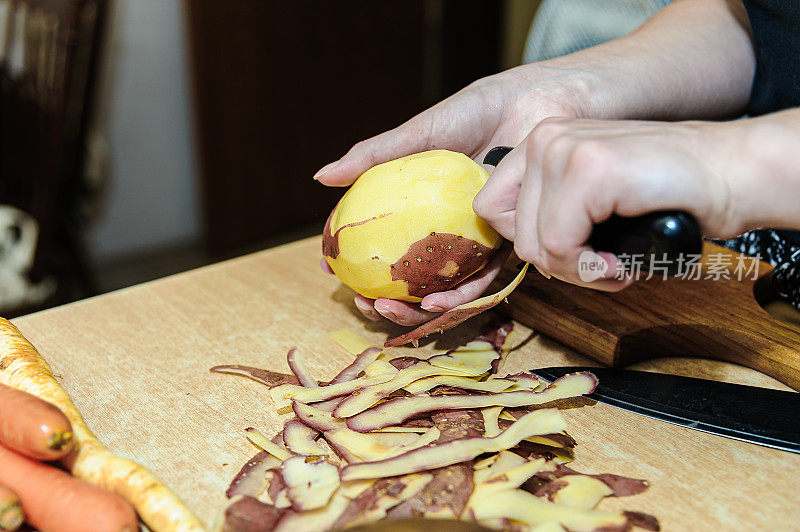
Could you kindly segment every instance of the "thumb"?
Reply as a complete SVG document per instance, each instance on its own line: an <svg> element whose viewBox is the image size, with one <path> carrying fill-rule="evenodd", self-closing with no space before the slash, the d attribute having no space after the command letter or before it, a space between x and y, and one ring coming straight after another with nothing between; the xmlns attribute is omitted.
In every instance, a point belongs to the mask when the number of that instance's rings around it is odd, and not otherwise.
<svg viewBox="0 0 800 532"><path fill-rule="evenodd" d="M349 186L364 172L375 165L429 149L429 137L427 133L422 133L428 129L421 126L421 120L413 119L396 128L355 144L341 159L327 165L318 171L313 178L328 186Z"/></svg>

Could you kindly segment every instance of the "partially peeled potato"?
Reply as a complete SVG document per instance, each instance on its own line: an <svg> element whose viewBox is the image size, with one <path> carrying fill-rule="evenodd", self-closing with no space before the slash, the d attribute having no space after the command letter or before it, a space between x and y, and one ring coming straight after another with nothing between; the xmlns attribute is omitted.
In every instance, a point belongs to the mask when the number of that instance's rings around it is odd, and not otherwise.
<svg viewBox="0 0 800 532"><path fill-rule="evenodd" d="M331 268L342 282L363 296L374 299L387 298L419 303L425 295L451 289L484 267L502 243L502 237L473 212L472 201L489 177L484 169L464 154L443 150L433 150L412 155L378 165L363 173L342 198L327 220L323 235L323 254Z"/></svg>

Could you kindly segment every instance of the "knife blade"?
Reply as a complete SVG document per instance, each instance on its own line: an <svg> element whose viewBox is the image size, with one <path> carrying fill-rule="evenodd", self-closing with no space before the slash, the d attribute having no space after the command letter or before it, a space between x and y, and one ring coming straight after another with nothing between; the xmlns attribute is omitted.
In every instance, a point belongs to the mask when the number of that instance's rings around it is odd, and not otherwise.
<svg viewBox="0 0 800 532"><path fill-rule="evenodd" d="M598 377L599 383L594 392L586 397L632 412L688 428L777 449L800 453L800 393L687 377L641 371L610 368L584 367L551 367L534 369L532 373L550 382L566 374L581 371L590 371Z"/></svg>

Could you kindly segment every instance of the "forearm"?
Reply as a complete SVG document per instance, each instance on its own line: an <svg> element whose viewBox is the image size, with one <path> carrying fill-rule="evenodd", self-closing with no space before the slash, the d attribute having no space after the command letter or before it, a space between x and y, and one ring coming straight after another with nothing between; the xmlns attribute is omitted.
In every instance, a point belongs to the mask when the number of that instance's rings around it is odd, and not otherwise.
<svg viewBox="0 0 800 532"><path fill-rule="evenodd" d="M720 0L678 0L655 15L634 33L607 43L547 61L517 68L517 73L522 77L541 78L542 68L560 78L568 91L575 95L579 115L591 118L624 119L653 119L670 120L731 117L742 113L749 97L755 65L748 21L741 2Z"/></svg>
<svg viewBox="0 0 800 532"><path fill-rule="evenodd" d="M739 152L739 157L724 171L731 172L731 202L732 218L741 225L732 232L738 233L760 227L792 229L800 230L800 159L800 107L756 118L728 123L734 137L742 140L730 150Z"/></svg>

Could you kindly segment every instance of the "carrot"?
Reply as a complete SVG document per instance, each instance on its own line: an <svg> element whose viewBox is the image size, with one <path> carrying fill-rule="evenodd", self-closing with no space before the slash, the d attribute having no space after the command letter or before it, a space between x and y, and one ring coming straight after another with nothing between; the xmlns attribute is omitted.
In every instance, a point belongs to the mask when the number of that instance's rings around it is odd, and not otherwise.
<svg viewBox="0 0 800 532"><path fill-rule="evenodd" d="M31 460L0 445L0 481L18 494L28 523L41 530L67 532L81 532L89 530L97 532L135 532L138 528L138 521L134 510L126 501L117 495L75 478L54 467Z"/></svg>
<svg viewBox="0 0 800 532"><path fill-rule="evenodd" d="M24 520L23 511L19 498L15 492L14 492L0 483L0 531L13 531L18 529L22 524Z"/></svg>
<svg viewBox="0 0 800 532"><path fill-rule="evenodd" d="M67 393L55 379L48 364L35 349L10 322L0 317L0 382L32 394L58 407L67 417L71 423L76 445L64 462L73 475L95 485L118 494L132 504L148 527L155 532L161 531L188 532L205 530L203 525L181 499L148 470L133 461L116 456L107 449L90 430Z"/></svg>
<svg viewBox="0 0 800 532"><path fill-rule="evenodd" d="M36 460L56 460L64 457L72 447L72 430L69 421L58 408L28 393L0 384L0 443L13 450Z"/></svg>

